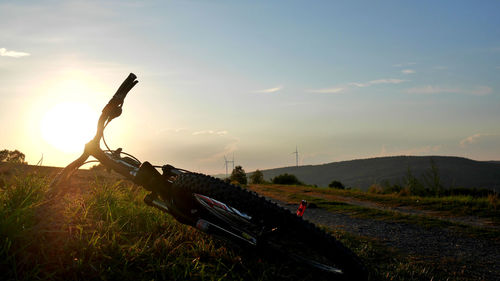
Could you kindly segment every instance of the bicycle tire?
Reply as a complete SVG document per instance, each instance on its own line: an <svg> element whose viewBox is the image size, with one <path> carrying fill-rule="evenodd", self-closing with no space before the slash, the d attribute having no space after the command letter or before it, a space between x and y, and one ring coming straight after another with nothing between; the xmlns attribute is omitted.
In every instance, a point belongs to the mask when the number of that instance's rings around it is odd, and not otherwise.
<svg viewBox="0 0 500 281"><path fill-rule="evenodd" d="M245 213L252 217L251 223L265 227L279 227L284 229L281 236L268 239L273 242L268 245L284 247L289 251L297 247L293 243L297 242L303 245L302 249L311 249L311 251L296 253L289 253L312 259L317 257L310 257L311 253L322 256L323 261L326 258L342 269L344 273L338 278L348 280L368 280L368 272L364 265L354 253L329 234L312 223L303 219L252 191L242 188L239 186L226 183L219 179L202 174L192 173L186 173L177 177L171 187L180 191L201 194L220 201ZM317 262L315 259L310 262Z"/></svg>

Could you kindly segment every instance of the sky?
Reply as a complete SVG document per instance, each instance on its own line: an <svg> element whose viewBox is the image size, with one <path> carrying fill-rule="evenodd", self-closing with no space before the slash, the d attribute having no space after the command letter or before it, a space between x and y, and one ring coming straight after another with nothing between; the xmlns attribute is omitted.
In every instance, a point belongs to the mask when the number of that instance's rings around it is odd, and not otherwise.
<svg viewBox="0 0 500 281"><path fill-rule="evenodd" d="M300 166L355 159L399 155L449 155L481 160L500 160L500 1L223 1L0 1L0 149L21 150L30 164L36 164L42 156L44 165L65 166L81 153L84 143L91 139L96 121L102 108L130 72L137 74L139 82L126 99L122 116L111 123L104 134L111 149L120 147L144 161L160 164L168 163L181 168L212 174L225 173L224 155L248 171L295 165L295 150L297 146Z"/></svg>

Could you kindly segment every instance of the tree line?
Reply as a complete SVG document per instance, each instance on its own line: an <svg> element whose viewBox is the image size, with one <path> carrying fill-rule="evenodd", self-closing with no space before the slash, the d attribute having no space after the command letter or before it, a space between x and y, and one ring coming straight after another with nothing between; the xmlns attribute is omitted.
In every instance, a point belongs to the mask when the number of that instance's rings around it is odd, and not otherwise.
<svg viewBox="0 0 500 281"><path fill-rule="evenodd" d="M18 150L17 149L12 151L5 149L0 151L0 162L4 162L20 164L28 164L25 160L25 154Z"/></svg>

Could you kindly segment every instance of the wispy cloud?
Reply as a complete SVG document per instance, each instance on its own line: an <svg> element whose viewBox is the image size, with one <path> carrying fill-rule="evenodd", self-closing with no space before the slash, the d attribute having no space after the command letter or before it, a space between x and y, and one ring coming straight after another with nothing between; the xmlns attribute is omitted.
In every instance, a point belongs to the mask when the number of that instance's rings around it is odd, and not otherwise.
<svg viewBox="0 0 500 281"><path fill-rule="evenodd" d="M416 71L412 69L405 69L401 71L403 74L412 74L416 73Z"/></svg>
<svg viewBox="0 0 500 281"><path fill-rule="evenodd" d="M352 82L347 84L350 86L359 87L366 87L370 85L369 83L368 83Z"/></svg>
<svg viewBox="0 0 500 281"><path fill-rule="evenodd" d="M449 93L455 93L461 90L457 88L451 88L435 86L428 85L426 86L414 88L407 89L407 93L412 94L430 94Z"/></svg>
<svg viewBox="0 0 500 281"><path fill-rule="evenodd" d="M418 63L414 62L406 62L408 63L404 63L394 64L391 66L395 67L405 67L415 65Z"/></svg>
<svg viewBox="0 0 500 281"><path fill-rule="evenodd" d="M478 134L480 133L469 136L466 138L460 141L460 146L464 147L468 145L468 144L472 144L476 142L477 142L478 139L485 136L485 134Z"/></svg>
<svg viewBox="0 0 500 281"><path fill-rule="evenodd" d="M465 147L468 145L476 143L483 140L484 139L498 138L500 135L500 134L490 133L478 133L467 137L459 142L459 143L461 147Z"/></svg>
<svg viewBox="0 0 500 281"><path fill-rule="evenodd" d="M25 52L14 51L12 50L8 50L5 48L0 48L0 56L10 57L17 58L28 56L30 56L30 54Z"/></svg>
<svg viewBox="0 0 500 281"><path fill-rule="evenodd" d="M385 79L379 79L373 80L366 82L353 82L328 88L316 89L312 90L308 90L305 92L312 93L340 93L350 89L351 88L361 88L368 87L373 85L388 84L397 84L409 81L409 80L396 79L392 78L387 78Z"/></svg>
<svg viewBox="0 0 500 281"><path fill-rule="evenodd" d="M280 86L275 87L267 89L258 90L256 91L252 91L255 93L272 93L277 92L283 89L284 87L280 85Z"/></svg>
<svg viewBox="0 0 500 281"><path fill-rule="evenodd" d="M383 84L397 84L409 81L407 80L397 79L391 78L387 78L389 79L381 79L373 80L366 82L354 82L348 83L349 86L360 87L367 87L372 85Z"/></svg>
<svg viewBox="0 0 500 281"><path fill-rule="evenodd" d="M475 95L487 95L492 93L492 88L487 86L480 86L476 88L476 89L468 91L464 91L464 93Z"/></svg>
<svg viewBox="0 0 500 281"><path fill-rule="evenodd" d="M410 94L436 94L449 93L464 94L481 96L490 94L493 91L491 87L485 86L479 86L474 89L466 89L456 88L444 87L428 85L427 86L412 88L405 90Z"/></svg>
<svg viewBox="0 0 500 281"><path fill-rule="evenodd" d="M225 130L221 131L207 130L203 130L201 131L197 131L192 133L192 135L214 135L223 136L228 134L228 131Z"/></svg>
<svg viewBox="0 0 500 281"><path fill-rule="evenodd" d="M368 84L372 85L375 84L397 84L409 81L407 80L395 79L389 78L391 79L381 79L369 81Z"/></svg>
<svg viewBox="0 0 500 281"><path fill-rule="evenodd" d="M201 162L212 162L221 161L225 155L235 154L233 153L238 150L238 148L239 138L232 138L228 140L228 142L224 145L223 149L216 152L207 157L201 158L198 160Z"/></svg>
<svg viewBox="0 0 500 281"><path fill-rule="evenodd" d="M313 93L340 93L345 89L341 87L335 87L333 88L328 88L313 90L309 90L306 92Z"/></svg>

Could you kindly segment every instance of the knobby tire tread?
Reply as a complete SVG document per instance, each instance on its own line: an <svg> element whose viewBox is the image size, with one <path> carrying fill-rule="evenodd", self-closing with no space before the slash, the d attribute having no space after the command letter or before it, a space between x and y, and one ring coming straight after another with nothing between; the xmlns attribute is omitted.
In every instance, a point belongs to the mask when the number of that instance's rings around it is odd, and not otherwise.
<svg viewBox="0 0 500 281"><path fill-rule="evenodd" d="M342 244L329 234L312 223L301 218L273 202L272 202L252 191L244 189L239 186L226 183L223 181L207 175L195 173L186 173L177 177L172 188L189 192L205 195L225 203L239 210L252 216L252 222L256 224L268 227L280 226L294 231L298 231L302 240L309 244L317 250L322 252L341 266L346 272L348 278L354 280L367 280L367 270L357 256Z"/></svg>

